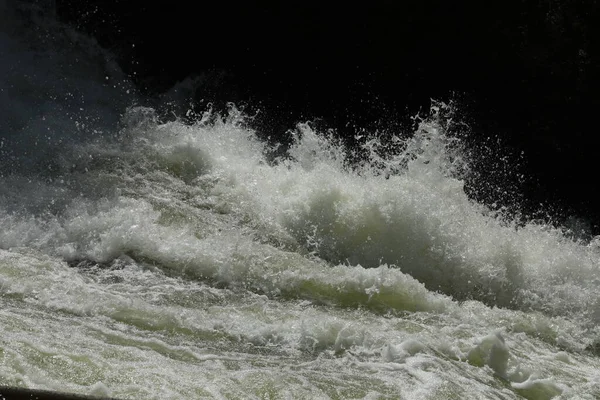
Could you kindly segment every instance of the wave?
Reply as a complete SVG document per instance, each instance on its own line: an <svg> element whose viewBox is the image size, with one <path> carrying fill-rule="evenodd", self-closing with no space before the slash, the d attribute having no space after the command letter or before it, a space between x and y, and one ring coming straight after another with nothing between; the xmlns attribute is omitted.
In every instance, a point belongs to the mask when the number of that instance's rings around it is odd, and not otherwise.
<svg viewBox="0 0 600 400"><path fill-rule="evenodd" d="M45 41L34 41L26 29L6 24L0 34L0 43L6 61L1 64L1 107L9 111L0 124L0 249L31 248L75 264L83 260L109 265L117 260L131 260L179 276L286 298L303 298L341 306L366 307L378 312L395 311L443 310L457 302L476 300L491 306L540 312L594 322L599 319L599 239L583 242L569 238L562 230L543 223L519 224L470 199L465 192L465 172L470 168L461 141L445 130L444 104L437 104L408 139L403 131L384 139L366 134L361 141L362 162L351 161L352 152L328 133L318 131L306 122L291 128L292 146L278 151L260 139L245 115L233 106L226 117L207 111L192 123L162 122L153 108L141 107L127 80L95 42L59 25L45 21Z"/></svg>
<svg viewBox="0 0 600 400"><path fill-rule="evenodd" d="M475 299L490 305L596 320L598 307L598 245L573 241L556 228L533 223L520 226L500 218L484 206L470 200L447 162L449 141L440 125L433 119L422 123L402 154L381 167L374 160L352 169L345 163L345 148L301 123L287 157L272 162L267 159L268 148L234 111L228 119L204 120L190 126L179 122L160 124L150 108L134 108L129 110L118 138L71 148L72 165L51 179L13 174L2 179L15 198L33 198L18 209L5 206L16 203L3 196L2 225L8 227L0 236L1 248L32 247L68 260L91 260L102 264L123 257L159 267L174 274L252 290L274 296L307 298L342 305L365 305L374 309L427 310L442 309L445 302L436 292L460 301Z"/></svg>

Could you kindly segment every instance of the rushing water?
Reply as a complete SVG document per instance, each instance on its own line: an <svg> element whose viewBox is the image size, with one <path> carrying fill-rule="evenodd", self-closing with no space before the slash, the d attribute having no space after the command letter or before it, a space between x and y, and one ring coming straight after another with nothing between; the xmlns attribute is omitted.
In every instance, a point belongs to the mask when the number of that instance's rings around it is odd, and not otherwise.
<svg viewBox="0 0 600 400"><path fill-rule="evenodd" d="M600 245L597 240L577 241L545 223L514 223L466 196L463 172L469 169L459 142L446 133L436 108L408 140L396 139L397 151L386 154L376 136L363 140L364 163L348 162L348 149L305 123L293 128L293 143L280 158L246 125L244 115L233 108L225 119L208 112L194 123L160 122L152 108L142 107L110 58L93 41L51 21L30 17L23 23L5 3L0 4L0 249L0 384L125 398L332 399L595 399L600 397Z"/></svg>

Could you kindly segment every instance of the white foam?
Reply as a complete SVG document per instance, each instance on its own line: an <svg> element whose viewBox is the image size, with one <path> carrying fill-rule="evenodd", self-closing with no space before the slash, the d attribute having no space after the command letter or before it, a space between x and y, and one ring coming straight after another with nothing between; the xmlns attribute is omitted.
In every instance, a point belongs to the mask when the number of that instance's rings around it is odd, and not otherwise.
<svg viewBox="0 0 600 400"><path fill-rule="evenodd" d="M567 238L561 231L536 222L518 226L468 198L464 190L465 163L460 142L448 136L437 114L422 123L410 140L390 139L399 147L384 155L380 138L367 138L364 164L348 166L347 150L330 136L301 123L294 130L294 141L285 158L274 162L264 155L267 150L234 107L224 120L208 113L197 124L161 123L151 107L123 107L129 100L114 101L126 85L111 84L120 74L91 41L68 30L41 46L16 23L0 25L0 45L8 61L0 66L0 106L12 106L0 124L0 270L2 374L8 384L68 390L116 397L239 398L371 398L384 397L473 399L503 397L550 398L560 396L598 397L600 363L593 352L597 345L599 306L598 238L587 244ZM66 70L74 53L83 57L80 65ZM79 44L65 52L62 43ZM113 129L121 111L120 130Z"/></svg>

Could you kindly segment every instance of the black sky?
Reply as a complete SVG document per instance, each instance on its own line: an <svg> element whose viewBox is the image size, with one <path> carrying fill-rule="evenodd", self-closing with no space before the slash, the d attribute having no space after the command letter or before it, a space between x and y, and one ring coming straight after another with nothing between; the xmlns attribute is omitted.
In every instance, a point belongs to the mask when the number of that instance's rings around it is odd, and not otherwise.
<svg viewBox="0 0 600 400"><path fill-rule="evenodd" d="M572 214L589 220L599 233L600 213L597 116L600 103L600 3L594 0L465 2L461 1L411 1L328 2L304 1L266 2L161 2L78 0L56 0L59 18L96 37L101 45L114 51L123 69L135 80L140 90L152 95L168 89L176 82L194 74L208 74L212 79L197 97L215 101L259 104L273 116L271 129L288 129L298 120L320 116L342 135L350 135L355 126L369 127L399 124L420 110L427 110L431 98L442 100L460 99L464 117L470 123L474 140L497 134L512 153L525 152L525 173L532 178L522 190L526 198L526 210L534 210L539 203L552 203Z"/></svg>

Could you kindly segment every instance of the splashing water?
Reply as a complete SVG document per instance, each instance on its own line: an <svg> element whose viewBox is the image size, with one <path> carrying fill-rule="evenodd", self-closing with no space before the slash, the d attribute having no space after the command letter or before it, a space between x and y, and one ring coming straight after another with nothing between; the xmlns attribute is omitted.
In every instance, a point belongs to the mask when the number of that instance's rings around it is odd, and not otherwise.
<svg viewBox="0 0 600 400"><path fill-rule="evenodd" d="M464 183L469 167L462 142L444 130L443 104L438 104L409 139L392 138L393 152L374 136L362 141L363 162L350 163L348 150L332 137L301 123L295 128L293 142L283 157L271 160L270 151L235 108L224 118L208 112L195 123L161 122L151 108L112 103L115 93L128 105L138 101L125 93L127 84L106 84L105 76L79 75L98 64L63 69L72 55L55 42L41 51L28 44L33 40L3 29L0 41L5 58L2 108L10 111L3 118L0 153L0 328L0 374L3 384L132 398L419 398L432 399L529 398L595 398L600 395L598 347L600 245L571 240L560 230L541 223L515 224L465 195ZM35 65L22 60L52 60L43 77ZM15 82L17 64L33 69L22 82ZM97 53L95 44L85 42L78 57ZM82 93L74 99L64 91Z"/></svg>

